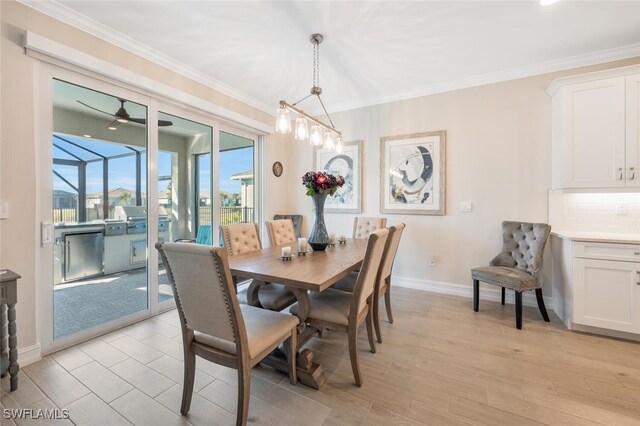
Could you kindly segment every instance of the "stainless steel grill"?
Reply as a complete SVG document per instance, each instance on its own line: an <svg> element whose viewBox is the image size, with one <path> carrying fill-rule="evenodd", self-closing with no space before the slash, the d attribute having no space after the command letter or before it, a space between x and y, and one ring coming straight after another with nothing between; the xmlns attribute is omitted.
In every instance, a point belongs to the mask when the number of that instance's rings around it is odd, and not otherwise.
<svg viewBox="0 0 640 426"><path fill-rule="evenodd" d="M115 206L114 219L126 222L125 223L127 234L142 234L147 232L147 208L143 206ZM159 232L165 232L169 230L170 220L166 211L163 207L159 206L158 229Z"/></svg>

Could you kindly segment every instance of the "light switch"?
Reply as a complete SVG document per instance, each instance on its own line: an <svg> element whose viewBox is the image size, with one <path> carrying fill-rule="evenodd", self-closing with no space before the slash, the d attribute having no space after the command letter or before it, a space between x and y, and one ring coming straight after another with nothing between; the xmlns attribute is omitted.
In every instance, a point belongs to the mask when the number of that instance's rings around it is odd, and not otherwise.
<svg viewBox="0 0 640 426"><path fill-rule="evenodd" d="M461 212L468 213L472 211L472 202L470 201L462 201L460 202L459 211Z"/></svg>
<svg viewBox="0 0 640 426"><path fill-rule="evenodd" d="M41 222L41 246L45 247L43 246L54 243L53 242L54 227L51 222Z"/></svg>
<svg viewBox="0 0 640 426"><path fill-rule="evenodd" d="M2 200L4 199L0 200L0 219L9 219L10 209L9 201L7 200Z"/></svg>

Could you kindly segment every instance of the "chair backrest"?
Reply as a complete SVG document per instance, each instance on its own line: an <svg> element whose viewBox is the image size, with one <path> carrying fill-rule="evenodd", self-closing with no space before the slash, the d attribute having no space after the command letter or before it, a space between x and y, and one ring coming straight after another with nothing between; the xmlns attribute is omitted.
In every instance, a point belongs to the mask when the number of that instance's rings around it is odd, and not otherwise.
<svg viewBox="0 0 640 426"><path fill-rule="evenodd" d="M383 254L382 261L380 268L380 273L378 278L381 282L387 279L391 274L394 262L401 238L403 232L406 226L403 222L400 224L389 227L389 233Z"/></svg>
<svg viewBox="0 0 640 426"><path fill-rule="evenodd" d="M378 217L354 217L354 222L353 239L367 239L371 233L377 230L382 229L386 227L386 218Z"/></svg>
<svg viewBox="0 0 640 426"><path fill-rule="evenodd" d="M527 272L535 276L542 267L543 259L543 252L547 241L551 231L550 225L542 223L533 223L509 221L504 221L502 224L502 230L503 244L501 253L491 261L491 266L500 266L513 267Z"/></svg>
<svg viewBox="0 0 640 426"><path fill-rule="evenodd" d="M278 220L270 220L266 221L270 242L272 246L282 246L296 242L297 240L295 233L293 221L290 219L280 219Z"/></svg>
<svg viewBox="0 0 640 426"><path fill-rule="evenodd" d="M211 225L199 225L197 229L196 244L208 245L212 245L212 229Z"/></svg>
<svg viewBox="0 0 640 426"><path fill-rule="evenodd" d="M282 219L291 219L293 222L295 233L295 235L296 239L301 237L301 230L303 218L303 216L298 214L290 215L277 214L273 216L275 220Z"/></svg>
<svg viewBox="0 0 640 426"><path fill-rule="evenodd" d="M350 310L350 315L357 315L361 310L366 300L374 291L381 265L382 258L389 233L388 229L383 228L372 233L369 237L366 251L364 259L356 280Z"/></svg>
<svg viewBox="0 0 640 426"><path fill-rule="evenodd" d="M238 223L236 224L226 225L222 226L224 248L225 248L228 256L232 256L256 251L262 249L260 238L259 239L258 225L254 223Z"/></svg>
<svg viewBox="0 0 640 426"><path fill-rule="evenodd" d="M227 257L223 248L194 244L158 242L155 246L163 260L169 281L172 287L183 330L191 330L205 333L236 347L236 353L240 354L246 340L246 330L230 274Z"/></svg>

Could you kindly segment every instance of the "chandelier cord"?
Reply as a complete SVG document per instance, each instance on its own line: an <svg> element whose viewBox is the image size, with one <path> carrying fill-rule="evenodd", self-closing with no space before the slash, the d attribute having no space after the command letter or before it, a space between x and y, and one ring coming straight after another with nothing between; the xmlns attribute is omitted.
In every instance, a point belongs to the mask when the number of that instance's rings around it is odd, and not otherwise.
<svg viewBox="0 0 640 426"><path fill-rule="evenodd" d="M316 40L313 44L314 44L314 59L313 80L313 86L315 87L319 87L319 44Z"/></svg>

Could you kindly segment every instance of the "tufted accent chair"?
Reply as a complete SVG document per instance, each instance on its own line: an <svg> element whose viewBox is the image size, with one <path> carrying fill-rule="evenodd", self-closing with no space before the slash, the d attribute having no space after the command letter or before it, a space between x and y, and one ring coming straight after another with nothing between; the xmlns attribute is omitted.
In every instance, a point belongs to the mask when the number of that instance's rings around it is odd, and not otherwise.
<svg viewBox="0 0 640 426"><path fill-rule="evenodd" d="M502 223L503 246L501 252L490 263L490 267L478 267L471 270L474 287L474 311L478 312L479 298L479 281L500 286L502 290L501 303L505 305L505 287L514 290L516 298L516 327L521 330L522 322L522 291L535 290L538 306L545 321L549 321L542 294L543 281L542 276L543 252L551 230L549 224L506 221Z"/></svg>
<svg viewBox="0 0 640 426"><path fill-rule="evenodd" d="M196 372L196 356L238 371L238 394L237 425L246 425L249 412L251 369L280 344L286 341L287 357L291 383L296 384L297 378L296 367L298 318L287 314L239 304L231 280L227 255L224 249L202 245L158 242L155 246L162 258L175 299L181 325L184 357L184 374L181 413L186 415L190 409Z"/></svg>
<svg viewBox="0 0 640 426"><path fill-rule="evenodd" d="M294 303L296 299L294 295L283 284L266 283L255 279L250 285L247 291L247 303L252 306L261 307L271 310L280 311ZM226 225L222 226L223 242L228 256L235 256L263 249L259 236L258 225L254 223L238 223L236 224Z"/></svg>
<svg viewBox="0 0 640 426"><path fill-rule="evenodd" d="M354 224L353 239L367 239L371 234L377 230L382 229L386 227L386 218L376 217L363 217L362 216L354 218Z"/></svg>
<svg viewBox="0 0 640 426"><path fill-rule="evenodd" d="M290 219L281 219L279 220L270 220L266 221L268 231L271 245L275 247L279 246L283 246L297 242L293 221Z"/></svg>

